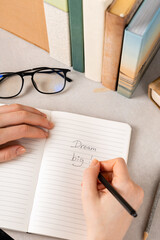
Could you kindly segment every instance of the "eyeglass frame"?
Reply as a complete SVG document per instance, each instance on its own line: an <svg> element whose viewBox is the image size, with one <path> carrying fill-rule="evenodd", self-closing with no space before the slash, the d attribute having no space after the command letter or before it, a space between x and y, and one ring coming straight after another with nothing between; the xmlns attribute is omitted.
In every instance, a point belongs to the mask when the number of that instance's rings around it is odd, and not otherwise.
<svg viewBox="0 0 160 240"><path fill-rule="evenodd" d="M56 94L63 91L66 85L66 82L72 82L73 80L67 77L66 74L71 71L70 69L58 68L43 67L39 67L37 68L29 69L21 71L15 72L0 72L0 76L3 75L4 75L2 79L0 79L0 82L5 79L6 77L10 77L14 75L18 75L20 76L22 80L22 84L20 90L16 95L9 97L0 97L2 99L9 99L18 96L21 92L23 88L24 84L24 76L31 76L31 81L35 89L39 92L43 94ZM54 72L61 76L63 79L64 77L64 85L62 89L56 92L50 93L43 92L38 89L35 82L33 78L35 73L36 73L42 70L51 70L53 71L45 72L41 72L44 73L52 73ZM64 76L60 73L61 72L63 72ZM30 71L32 72L29 72Z"/></svg>

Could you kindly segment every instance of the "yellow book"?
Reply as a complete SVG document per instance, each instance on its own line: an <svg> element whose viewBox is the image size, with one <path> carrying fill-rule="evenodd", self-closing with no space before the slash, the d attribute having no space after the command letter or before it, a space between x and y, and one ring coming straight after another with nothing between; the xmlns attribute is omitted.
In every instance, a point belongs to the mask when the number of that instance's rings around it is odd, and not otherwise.
<svg viewBox="0 0 160 240"><path fill-rule="evenodd" d="M130 12L137 1L135 0L118 0L114 2L111 6L109 12L118 16L123 16L121 15L125 16L130 13Z"/></svg>

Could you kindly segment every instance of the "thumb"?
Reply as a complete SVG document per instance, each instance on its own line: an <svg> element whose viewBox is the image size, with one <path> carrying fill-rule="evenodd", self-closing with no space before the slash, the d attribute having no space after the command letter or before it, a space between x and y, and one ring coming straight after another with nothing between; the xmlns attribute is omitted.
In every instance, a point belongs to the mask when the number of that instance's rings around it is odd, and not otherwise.
<svg viewBox="0 0 160 240"><path fill-rule="evenodd" d="M25 149L24 147L19 145L14 145L16 146L12 146L6 147L0 150L0 162L5 162L13 159L18 156L23 154L24 152L25 154Z"/></svg>
<svg viewBox="0 0 160 240"><path fill-rule="evenodd" d="M82 194L82 198L87 200L91 199L91 200L95 199L98 195L97 184L97 180L100 169L100 164L98 160L94 159L91 163L89 167L84 171L83 179Z"/></svg>

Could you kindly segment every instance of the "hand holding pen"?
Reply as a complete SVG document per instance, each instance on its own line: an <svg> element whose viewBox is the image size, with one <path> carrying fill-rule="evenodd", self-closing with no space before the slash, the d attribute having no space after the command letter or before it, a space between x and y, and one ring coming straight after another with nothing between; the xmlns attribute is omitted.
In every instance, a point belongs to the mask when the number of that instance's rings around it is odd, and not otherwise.
<svg viewBox="0 0 160 240"><path fill-rule="evenodd" d="M98 239L103 240L103 239L107 240L111 239L122 240L128 229L130 225L133 218L126 210L118 200L107 190L103 184L97 181L98 176L100 171L105 178L112 186L130 205L133 209L137 210L140 206L142 202L144 193L142 189L131 180L129 175L125 161L120 158L115 159L101 162L93 160L90 166L85 170L83 178L82 189L82 197L83 207L87 225L88 233L88 240L96 240Z"/></svg>

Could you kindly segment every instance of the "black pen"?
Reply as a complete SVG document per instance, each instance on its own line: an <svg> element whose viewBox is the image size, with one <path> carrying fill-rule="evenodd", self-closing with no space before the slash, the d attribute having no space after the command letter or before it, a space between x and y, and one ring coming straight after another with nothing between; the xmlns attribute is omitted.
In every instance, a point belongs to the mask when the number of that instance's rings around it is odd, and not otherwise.
<svg viewBox="0 0 160 240"><path fill-rule="evenodd" d="M119 202L129 213L131 215L134 217L137 217L137 213L136 212L123 197L115 190L112 186L104 177L101 173L99 173L98 178L99 180L110 192Z"/></svg>

